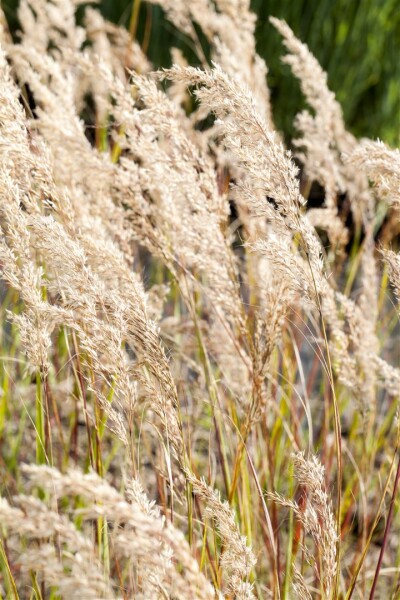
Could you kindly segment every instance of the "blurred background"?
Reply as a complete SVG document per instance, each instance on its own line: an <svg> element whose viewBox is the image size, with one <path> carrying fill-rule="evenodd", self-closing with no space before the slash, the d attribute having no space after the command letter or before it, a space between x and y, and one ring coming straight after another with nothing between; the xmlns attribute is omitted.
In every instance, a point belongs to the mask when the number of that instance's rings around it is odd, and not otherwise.
<svg viewBox="0 0 400 600"><path fill-rule="evenodd" d="M293 117L303 106L299 85L281 59L284 52L279 35L268 21L268 16L273 15L285 19L299 38L307 44L328 74L328 82L342 106L347 127L358 137L380 138L392 146L400 146L400 1L394 0L252 0L252 9L258 16L256 36L258 53L266 60L269 70L268 82L271 91L275 122L288 140L293 135ZM129 28L133 12L138 11L137 38L156 67L168 66L171 61L169 49L173 46L180 48L193 65L197 61L185 36L166 20L160 7L151 5L141 0L100 0L101 10L106 18ZM17 0L6 0L1 3L13 33L17 30Z"/></svg>

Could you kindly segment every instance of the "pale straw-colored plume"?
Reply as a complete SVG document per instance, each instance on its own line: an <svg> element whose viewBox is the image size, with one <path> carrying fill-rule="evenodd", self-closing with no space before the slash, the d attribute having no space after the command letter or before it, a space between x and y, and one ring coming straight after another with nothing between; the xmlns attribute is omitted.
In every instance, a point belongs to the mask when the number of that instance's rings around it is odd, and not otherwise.
<svg viewBox="0 0 400 600"><path fill-rule="evenodd" d="M195 93L201 102L220 119L224 143L232 154L238 166L245 174L245 180L237 184L237 192L250 206L255 215L271 219L279 232L299 233L318 288L322 291L324 278L319 243L312 228L301 212L304 200L300 193L296 167L275 133L271 130L263 117L258 113L256 104L250 90L225 74L216 64L212 70L207 72L192 68L183 69L177 66L165 71L165 76L175 81L186 81L187 85L199 86Z"/></svg>
<svg viewBox="0 0 400 600"><path fill-rule="evenodd" d="M281 34L288 53L282 60L289 65L293 73L298 79L307 104L313 112L303 111L296 116L295 124L301 136L293 141L298 150L298 156L304 166L305 172L310 181L317 181L325 188L325 203L332 221L327 228L327 218L321 210L321 216L313 215L314 223L326 229L332 244L343 245L346 241L346 233L342 222L337 213L337 194L347 192L353 213L358 222L370 221L373 209L373 200L369 192L365 171L354 172L343 159L343 154L353 151L357 145L356 139L346 130L341 108L333 92L328 88L327 74L305 44L298 39L285 21L270 16L271 22Z"/></svg>
<svg viewBox="0 0 400 600"><path fill-rule="evenodd" d="M296 566L297 565L293 565L293 575L292 586L298 600L312 600L312 596L308 588L305 580L303 576Z"/></svg>
<svg viewBox="0 0 400 600"><path fill-rule="evenodd" d="M75 16L76 7L80 3L69 0L52 0L50 3L45 0L21 0L18 9L18 18L21 26L23 43L28 40L34 50L44 55L48 53L51 46L54 52L70 50L75 51L79 50L85 38L85 32L83 28L76 25Z"/></svg>
<svg viewBox="0 0 400 600"><path fill-rule="evenodd" d="M133 70L139 74L148 72L151 68L151 64L143 52L138 42L132 39L125 28L114 24L104 18L99 11L87 6L85 13L85 29L88 40L92 42L91 48L94 55L104 63L122 80L124 80L129 70Z"/></svg>
<svg viewBox="0 0 400 600"><path fill-rule="evenodd" d="M296 125L301 135L295 142L299 150L298 155L303 164L307 177L312 181L319 181L325 190L325 206L332 211L336 206L336 194L345 187L340 171L335 141L335 129L342 128L342 112L334 94L328 89L327 76L316 59L311 53L306 45L299 41L285 21L270 16L270 21L283 37L284 43L289 53L283 57L283 61L290 66L294 74L299 80L302 91L306 98L307 103L313 111L313 115L307 110L296 116Z"/></svg>
<svg viewBox="0 0 400 600"><path fill-rule="evenodd" d="M0 513L2 525L10 538L23 572L28 576L30 571L34 570L49 584L58 588L63 597L97 599L97 598L110 599L115 597L112 588L112 584L104 575L104 568L97 560L91 539L78 531L69 519L48 508L44 503L31 496L20 495L13 498L13 506L4 498L0 498Z"/></svg>
<svg viewBox="0 0 400 600"><path fill-rule="evenodd" d="M348 158L349 163L356 167L362 167L367 173L369 178L376 187L377 193L383 196L391 206L400 208L400 153L399 149L391 149L382 141L363 140Z"/></svg>
<svg viewBox="0 0 400 600"><path fill-rule="evenodd" d="M221 558L221 563L223 566L226 574L225 591L228 595L233 594L242 600L250 600L254 597L252 591L252 587L249 581L250 577L251 571L255 564L255 558L250 549L247 545L245 536L240 535L235 521L234 514L227 502L222 502L218 493L205 483L205 481L195 478L192 474L188 472L187 477L193 488L193 492L205 500L207 505L206 514L209 518L214 520L217 528L226 546Z"/></svg>
<svg viewBox="0 0 400 600"><path fill-rule="evenodd" d="M389 268L389 273L390 279L394 289L395 294L399 303L400 303L400 254L390 250L383 250L382 253L384 259Z"/></svg>
<svg viewBox="0 0 400 600"><path fill-rule="evenodd" d="M266 79L268 71L265 62L256 51L254 34L256 21L255 14L251 12L249 0L216 0L215 5L209 0L198 0L188 3L184 1L176 2L169 0L150 0L159 5L165 10L168 17L173 24L191 38L203 67L208 65L195 27L195 23L200 26L211 47L211 58L220 65L227 74L251 88L259 111L272 127L272 113L270 105L270 97Z"/></svg>
<svg viewBox="0 0 400 600"><path fill-rule="evenodd" d="M300 506L296 501L288 500L275 493L270 493L269 498L278 504L291 509L304 528L305 532L311 537L315 545L315 550L309 556L318 575L325 598L331 598L336 570L336 550L337 538L335 522L331 501L326 491L325 478L325 470L316 456L305 457L303 453L297 453L293 455L294 469L294 475L299 484L304 488L305 500L305 508ZM294 586L300 587L301 592L307 599L306 585L303 578L294 575Z"/></svg>
<svg viewBox="0 0 400 600"><path fill-rule="evenodd" d="M158 507L148 500L139 482L134 480L127 483L126 498L95 473L84 474L77 470L62 474L56 469L26 465L23 472L28 475L31 486L38 486L57 498L78 496L84 500L84 505L73 511L88 524L101 516L106 519L110 532L110 550L117 559L126 560L139 587L138 598L150 597L162 598L164 594L181 599L192 597L206 600L216 597L213 588L199 570L197 562L193 559L189 546L181 534L161 515Z"/></svg>

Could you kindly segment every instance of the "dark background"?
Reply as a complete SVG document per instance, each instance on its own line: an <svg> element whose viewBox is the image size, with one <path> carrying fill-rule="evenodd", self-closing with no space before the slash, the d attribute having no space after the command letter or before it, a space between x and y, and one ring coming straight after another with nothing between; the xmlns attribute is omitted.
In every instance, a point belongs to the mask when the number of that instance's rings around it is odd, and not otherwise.
<svg viewBox="0 0 400 600"><path fill-rule="evenodd" d="M271 89L274 114L277 125L289 139L293 134L292 125L294 116L303 106L298 83L290 73L290 69L280 61L284 51L279 35L268 21L269 14L285 19L300 39L306 43L328 73L329 86L336 94L343 108L345 119L349 129L358 136L378 137L395 146L400 144L400 0L252 0L252 8L259 15L256 34L258 52L264 57L269 68L269 85ZM169 47L179 46L193 63L196 58L191 54L189 41L165 19L161 9L141 1L137 38L148 46L147 53L156 67L170 64ZM103 13L111 21L128 26L133 4L139 0L102 0L99 5ZM7 0L1 4L13 31L17 28L17 0Z"/></svg>

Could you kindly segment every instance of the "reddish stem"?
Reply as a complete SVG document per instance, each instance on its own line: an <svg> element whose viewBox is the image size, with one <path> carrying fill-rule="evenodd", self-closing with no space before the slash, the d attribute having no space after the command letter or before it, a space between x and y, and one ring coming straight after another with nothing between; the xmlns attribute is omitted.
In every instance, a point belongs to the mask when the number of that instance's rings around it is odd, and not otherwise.
<svg viewBox="0 0 400 600"><path fill-rule="evenodd" d="M369 600L373 600L377 584L377 582L382 565L384 552L387 544L389 531L393 517L393 513L394 509L395 499L400 479L400 453L399 458L394 487L392 495L389 506L389 510L386 525L381 549L373 582L369 598Z"/></svg>

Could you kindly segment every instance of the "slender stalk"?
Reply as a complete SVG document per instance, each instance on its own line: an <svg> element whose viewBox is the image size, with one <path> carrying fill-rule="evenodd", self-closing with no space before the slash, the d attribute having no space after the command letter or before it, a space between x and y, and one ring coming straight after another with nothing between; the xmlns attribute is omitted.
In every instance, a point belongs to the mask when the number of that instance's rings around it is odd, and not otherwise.
<svg viewBox="0 0 400 600"><path fill-rule="evenodd" d="M384 553L387 545L390 527L393 519L393 516L395 500L400 480L400 454L398 448L395 453L398 454L398 464L393 490L392 496L390 501L388 515L385 528L383 540L380 553L372 586L369 598L371 600L373 600L375 593L379 575L381 568L383 560Z"/></svg>
<svg viewBox="0 0 400 600"><path fill-rule="evenodd" d="M75 370L83 402L84 408L84 415L88 439L88 443L89 457L91 467L95 470L95 463L92 440L91 431L88 414L87 407L86 389L84 381L80 359L77 339L75 334L73 331L72 335L74 347L76 363L76 368Z"/></svg>
<svg viewBox="0 0 400 600"><path fill-rule="evenodd" d="M255 482L262 506L268 530L269 541L273 552L274 564L273 568L274 572L274 579L276 587L276 597L280 600L281 596L280 592L280 588L279 575L277 567L277 551L270 517L264 498L258 479L257 474L246 445L244 447L246 451L249 463L253 477Z"/></svg>
<svg viewBox="0 0 400 600"><path fill-rule="evenodd" d="M132 10L130 22L129 27L129 31L131 40L134 40L136 38L137 30L139 19L139 14L140 10L141 0L133 0Z"/></svg>
<svg viewBox="0 0 400 600"><path fill-rule="evenodd" d="M286 559L286 564L284 580L283 588L282 593L282 600L287 600L290 596L290 588L292 567L293 551L294 527L294 515L292 510L290 510L289 517L289 526L287 546ZM293 463L290 467L289 480L289 494L293 495Z"/></svg>
<svg viewBox="0 0 400 600"><path fill-rule="evenodd" d="M387 478L385 484L377 512L366 543L361 556L358 562L354 573L347 593L344 600L350 600L353 594L356 584L358 576L360 572L370 545L372 538L380 519L382 510L385 500L386 495L389 487L390 482L395 466L395 461L399 448L397 446L391 465L389 473Z"/></svg>
<svg viewBox="0 0 400 600"><path fill-rule="evenodd" d="M342 453L341 433L340 412L335 390L332 364L327 333L323 316L322 306L308 252L307 253L307 258L313 280L318 310L320 315L322 330L326 352L327 365L328 369L329 381L332 393L332 397L334 413L334 424L335 444L337 467L337 496L336 519L336 531L337 535L336 552L336 571L334 593L335 599L338 595L340 572L340 558L341 536L341 512L342 482L343 476Z"/></svg>
<svg viewBox="0 0 400 600"><path fill-rule="evenodd" d="M19 597L16 585L9 563L5 548L2 540L0 538L0 558L4 565L6 571L7 577L6 581L8 580L9 584L11 588L14 600L19 600ZM10 597L11 599L11 594L9 597L7 594L7 598Z"/></svg>
<svg viewBox="0 0 400 600"><path fill-rule="evenodd" d="M35 417L36 439L36 460L37 464L45 464L46 460L45 437L45 416L44 411L42 382L40 373L37 371L36 378L36 412Z"/></svg>

